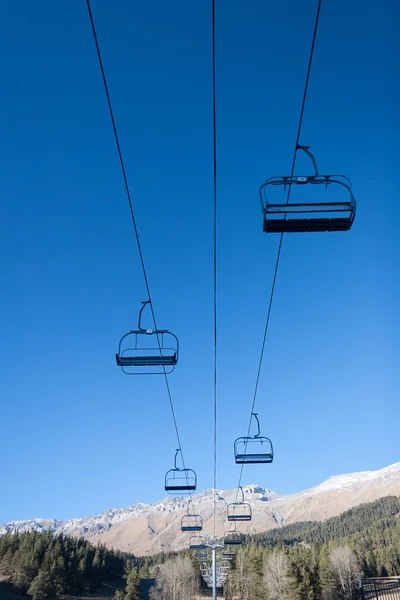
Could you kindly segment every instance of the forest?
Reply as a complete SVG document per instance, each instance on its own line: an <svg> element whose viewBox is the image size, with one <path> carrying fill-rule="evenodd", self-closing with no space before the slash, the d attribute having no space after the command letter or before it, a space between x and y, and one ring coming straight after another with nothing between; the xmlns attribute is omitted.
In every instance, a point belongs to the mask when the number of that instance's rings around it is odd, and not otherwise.
<svg viewBox="0 0 400 600"><path fill-rule="evenodd" d="M322 523L310 522L298 523L253 536L248 536L246 543L237 553L234 566L230 572L225 592L226 600L230 600L237 596L245 600L285 598L289 600L348 599L357 598L357 574L361 573L365 577L400 575L400 498L388 496L371 503L361 505Z"/></svg>
<svg viewBox="0 0 400 600"><path fill-rule="evenodd" d="M368 504L363 504L325 522L303 522L268 531L264 533L246 537L246 541L233 558L224 590L225 600L319 600L353 599L357 597L357 573L367 577L400 575L400 498L389 496ZM122 580L123 586L115 594L115 600L139 600L139 580L156 579L150 595L153 600L193 600L201 590L200 563L196 561L193 552L159 554L147 557L137 557L100 545L95 546L83 538L73 538L48 532L5 533L0 539L0 577L10 582L19 593L31 596L35 600L97 590L104 581Z"/></svg>

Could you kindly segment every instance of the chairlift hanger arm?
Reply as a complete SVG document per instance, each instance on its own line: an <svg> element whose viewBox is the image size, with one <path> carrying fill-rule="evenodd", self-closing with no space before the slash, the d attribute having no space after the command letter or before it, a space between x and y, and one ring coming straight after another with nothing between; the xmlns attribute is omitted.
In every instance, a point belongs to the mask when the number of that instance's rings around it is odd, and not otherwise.
<svg viewBox="0 0 400 600"><path fill-rule="evenodd" d="M138 321L138 329L143 332L147 331L143 328L141 326L142 313L147 304L151 304L151 301L149 300L145 300L147 301L142 301L142 306L139 312Z"/></svg>
<svg viewBox="0 0 400 600"><path fill-rule="evenodd" d="M258 417L258 413L254 413L253 411L252 416L256 419L257 425L257 434L256 434L253 436L252 437L256 438L260 436L260 425Z"/></svg>
<svg viewBox="0 0 400 600"><path fill-rule="evenodd" d="M180 470L177 466L177 457L179 452L181 451L179 447L178 449L176 449L174 460L174 469L176 470Z"/></svg>
<svg viewBox="0 0 400 600"><path fill-rule="evenodd" d="M307 146L298 144L296 148L296 152L298 150L302 150L310 157L315 171L315 175L309 177L318 177L318 169L315 157L314 156L310 151L310 146Z"/></svg>

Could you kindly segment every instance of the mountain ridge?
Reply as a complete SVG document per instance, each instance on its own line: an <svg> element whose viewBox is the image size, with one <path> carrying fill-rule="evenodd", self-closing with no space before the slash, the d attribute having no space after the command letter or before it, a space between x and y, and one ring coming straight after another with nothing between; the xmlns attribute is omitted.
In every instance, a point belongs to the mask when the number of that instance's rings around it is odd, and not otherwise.
<svg viewBox="0 0 400 600"><path fill-rule="evenodd" d="M98 515L71 519L63 521L55 519L34 519L23 521L12 521L0 527L0 535L13 531L50 531L77 536L83 536L93 542L102 542L108 546L142 555L163 551L178 550L188 546L188 535L180 532L180 520L187 510L187 497L168 497L153 504L136 503L125 508L111 508ZM360 504L390 495L400 496L400 462L376 471L365 471L333 476L314 487L289 495L282 495L256 484L243 486L245 501L250 504L253 514L253 520L240 526L243 533L259 533L281 526L305 520L322 521ZM203 517L203 531L206 536L212 534L213 496L215 491L211 488L192 496L193 508ZM236 500L236 488L232 490L216 490L217 500L217 535L221 535L230 528L225 519L226 504Z"/></svg>

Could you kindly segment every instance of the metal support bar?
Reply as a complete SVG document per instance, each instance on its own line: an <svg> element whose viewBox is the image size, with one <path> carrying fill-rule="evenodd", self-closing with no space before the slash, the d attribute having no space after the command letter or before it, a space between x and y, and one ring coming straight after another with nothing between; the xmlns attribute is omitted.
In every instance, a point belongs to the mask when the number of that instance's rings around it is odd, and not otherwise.
<svg viewBox="0 0 400 600"><path fill-rule="evenodd" d="M217 570L216 565L216 547L214 544L212 547L212 583L213 585L212 590L213 596L212 594L213 600L217 600Z"/></svg>

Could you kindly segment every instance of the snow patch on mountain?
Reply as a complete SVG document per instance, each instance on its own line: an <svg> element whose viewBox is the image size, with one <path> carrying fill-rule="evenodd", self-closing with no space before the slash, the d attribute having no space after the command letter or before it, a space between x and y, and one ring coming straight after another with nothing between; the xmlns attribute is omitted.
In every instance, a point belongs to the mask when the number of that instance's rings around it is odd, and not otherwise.
<svg viewBox="0 0 400 600"><path fill-rule="evenodd" d="M328 491L339 490L355 486L360 483L367 484L380 478L384 481L400 481L400 462L394 464L377 471L369 471L357 472L348 474L333 476L320 484L314 487L299 493L296 495L310 495Z"/></svg>

